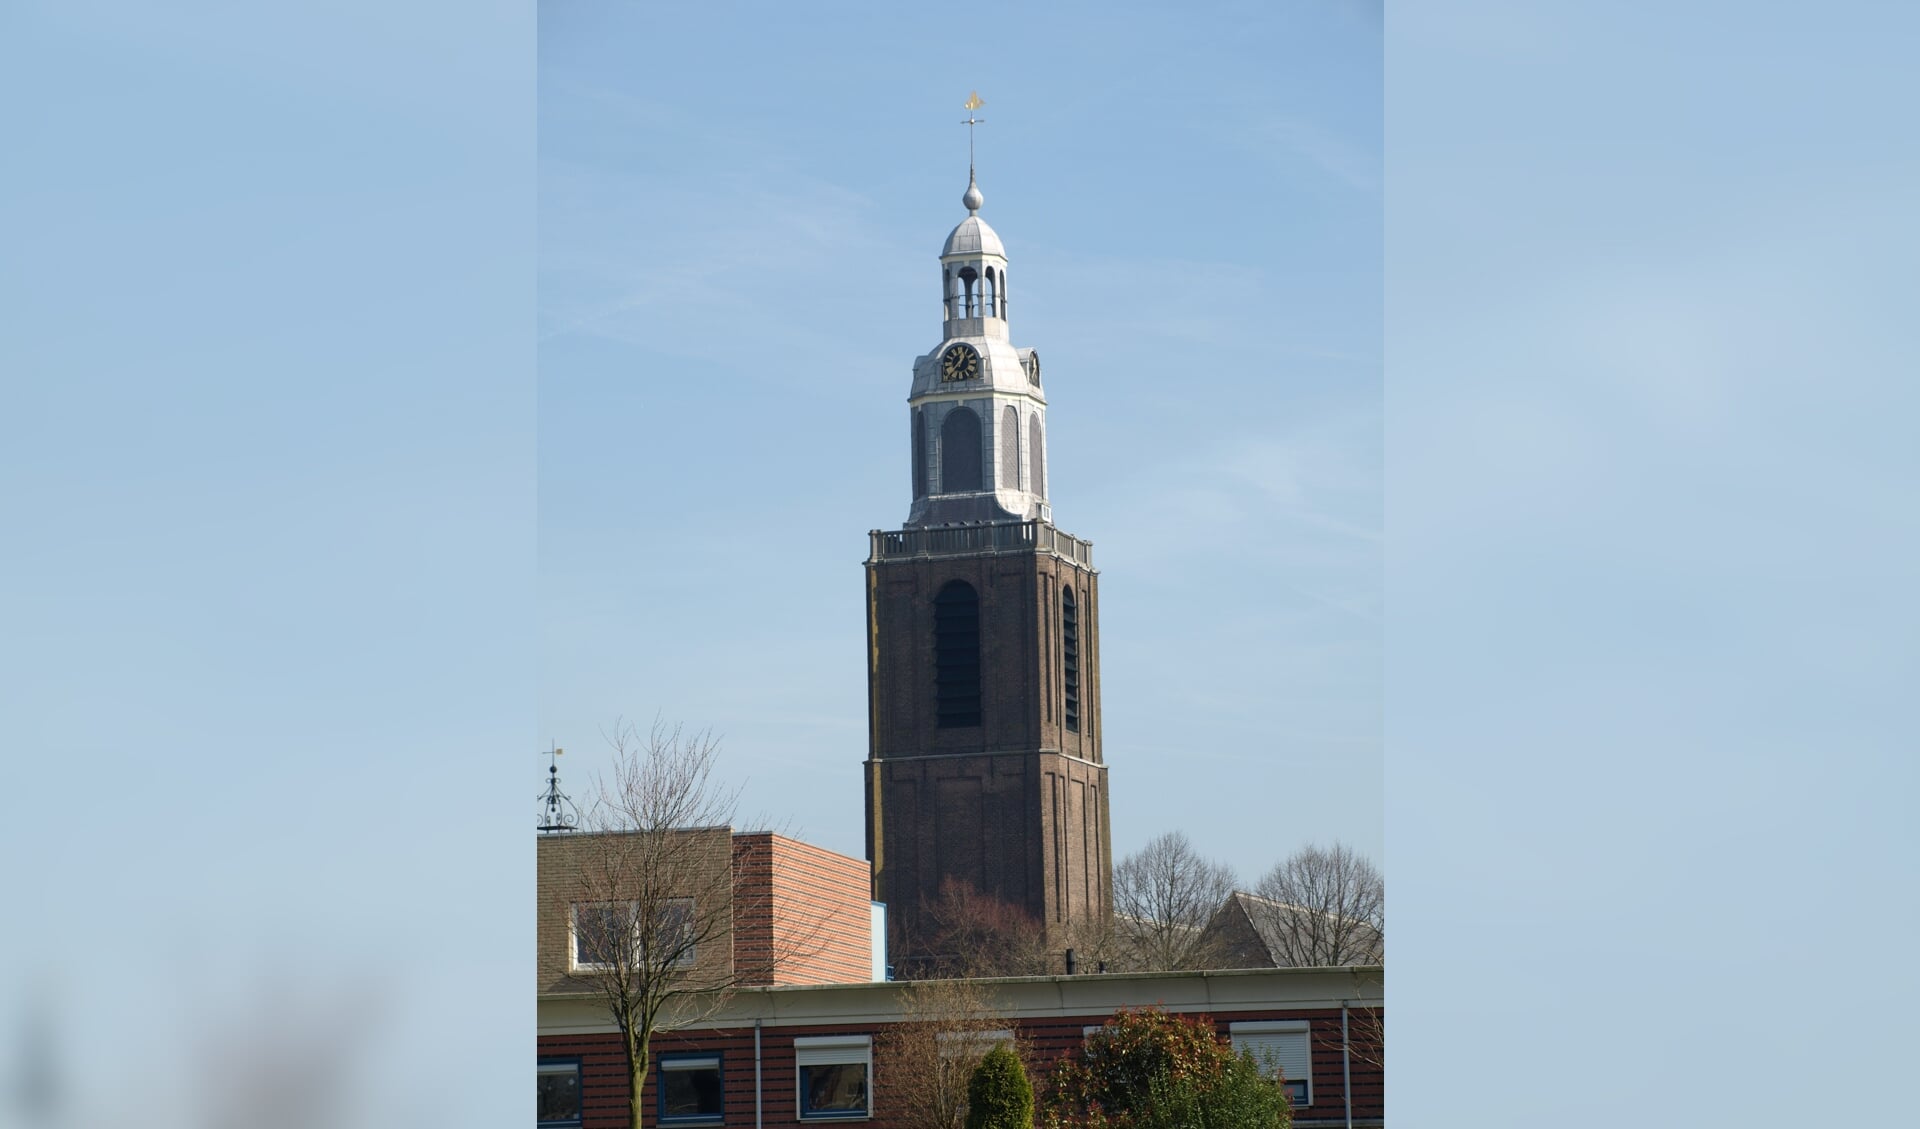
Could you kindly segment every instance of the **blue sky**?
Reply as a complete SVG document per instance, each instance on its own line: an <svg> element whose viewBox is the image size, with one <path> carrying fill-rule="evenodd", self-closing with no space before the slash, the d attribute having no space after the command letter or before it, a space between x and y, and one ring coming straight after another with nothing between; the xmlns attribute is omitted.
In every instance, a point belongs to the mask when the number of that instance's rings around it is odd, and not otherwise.
<svg viewBox="0 0 1920 1129"><path fill-rule="evenodd" d="M876 15L853 32L814 9L787 9L741 25L714 8L552 5L542 11L540 51L540 515L543 733L566 747L576 780L602 761L598 730L619 715L678 719L725 734L728 769L749 782L746 802L832 849L862 855L865 692L861 566L867 529L898 527L908 504L905 399L913 357L939 344L937 250L962 210L968 148L961 104L973 89L985 99L977 145L983 212L1010 247L1014 338L1047 358L1054 520L1094 543L1101 572L1105 718L1117 856L1175 827L1251 880L1300 844L1340 839L1381 858L1381 133L1379 13L1362 5L1247 6L1203 27L1168 10L984 6L964 22L934 7Z"/></svg>
<svg viewBox="0 0 1920 1129"><path fill-rule="evenodd" d="M634 128L542 136L588 168L655 146L731 178L604 184L605 253L540 210L535 15L527 4L344 1L320 7L25 0L0 7L0 103L10 108L0 199L0 724L13 792L0 828L0 1066L10 1080L28 1043L64 1066L72 1125L188 1126L300 1103L328 1126L514 1124L528 1105L533 800L546 738L586 751L608 711L660 709L726 729L736 755L808 749L787 774L751 764L758 801L823 840L859 823L837 775L864 755L845 649L865 531L904 515L904 366L932 341L924 287L962 185L957 100L980 89L985 209L1015 254L1016 335L1047 353L1062 525L1098 541L1107 587L1108 667L1141 680L1131 720L1109 694L1116 786L1149 795L1156 750L1197 744L1150 724L1199 685L1244 701L1251 673L1186 674L1119 644L1210 619L1225 564L1193 560L1134 512L1169 504L1123 439L1204 431L1189 457L1228 514L1258 518L1255 628L1291 615L1297 657L1335 642L1280 580L1332 598L1361 545L1301 516L1344 513L1381 532L1383 706L1316 692L1330 730L1367 710L1384 722L1384 784L1287 808L1278 839L1336 800L1379 814L1394 900L1395 1117L1432 1125L1735 1124L1789 1116L1899 1124L1920 982L1905 955L1916 921L1917 446L1914 11L1909 5L1622 4L1395 3L1384 26L1385 61L1349 99L1313 102L1373 32L1339 5L1289 4L1288 34L1248 34L1263 9L979 11L1004 34L967 41L887 10L816 9L818 28L755 15L703 34L668 11L624 64L639 92ZM636 604L697 618L613 574L662 568L633 519L676 530L681 593L716 575L747 584L752 638L798 640L746 673L791 690L760 728L727 720L744 708L682 631L596 636L578 624L634 622ZM775 515L787 588L731 549L740 450L824 464ZM643 370L619 336L669 323L680 381L623 399L541 386L536 361L595 363L603 385ZM555 312L641 291L643 264L686 281L670 309L616 311L598 330L553 337ZM1328 146L1386 83L1385 167ZM1330 450L1291 493L1248 445ZM1353 505L1354 456L1372 435L1384 513ZM1174 280L1147 317L1131 311L1125 262ZM1385 346L1348 297L1378 282L1385 206ZM777 362L721 333L751 310L779 346ZM1353 402L1355 355L1385 361L1385 400ZM1184 386L1231 376L1241 397L1209 417ZM1231 362L1150 380L1213 335ZM693 418L719 380L740 389L720 419ZM1129 247L1147 209L1175 247ZM658 483L690 465L710 477L664 501ZM837 252L824 301L811 256ZM560 657L605 685L556 680Z"/></svg>

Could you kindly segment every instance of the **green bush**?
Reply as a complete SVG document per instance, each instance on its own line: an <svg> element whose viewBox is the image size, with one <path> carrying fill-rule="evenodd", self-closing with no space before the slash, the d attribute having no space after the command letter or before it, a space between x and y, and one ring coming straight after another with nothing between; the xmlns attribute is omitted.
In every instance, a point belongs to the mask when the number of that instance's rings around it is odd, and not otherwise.
<svg viewBox="0 0 1920 1129"><path fill-rule="evenodd" d="M1235 1055L1216 1035L1206 1020L1176 1017L1156 1009L1122 1012L1088 1039L1080 1051L1060 1061L1050 1077L1040 1123L1046 1129L1288 1129L1292 1114L1284 1092L1245 1055Z"/></svg>
<svg viewBox="0 0 1920 1129"><path fill-rule="evenodd" d="M1021 1062L1011 1049L1003 1045L990 1050L973 1073L969 1084L966 1129L1031 1129L1033 1122L1033 1090Z"/></svg>

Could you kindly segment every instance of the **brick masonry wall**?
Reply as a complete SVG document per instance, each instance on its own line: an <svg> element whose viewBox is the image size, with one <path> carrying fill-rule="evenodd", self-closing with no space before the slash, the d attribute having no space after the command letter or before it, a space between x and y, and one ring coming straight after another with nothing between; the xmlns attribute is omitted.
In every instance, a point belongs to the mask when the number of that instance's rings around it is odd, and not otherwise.
<svg viewBox="0 0 1920 1129"><path fill-rule="evenodd" d="M870 750L876 759L956 753L1049 749L1101 763L1098 574L1048 553L1028 552L881 561L868 564L870 651ZM933 599L953 579L973 586L980 600L983 715L980 727L941 729L935 725ZM1064 728L1061 591L1068 586L1075 591L1079 625L1080 725L1077 733Z"/></svg>
<svg viewBox="0 0 1920 1129"><path fill-rule="evenodd" d="M853 983L871 981L870 874L868 863L771 832L736 835L736 964L742 968L770 968L771 976L754 978L754 983L793 984Z"/></svg>
<svg viewBox="0 0 1920 1129"><path fill-rule="evenodd" d="M576 902L603 900L608 892L606 857L619 848L624 835L593 833L543 835L537 838L536 889L536 956L537 990L542 992L565 988L571 943L569 907ZM686 894L701 893L701 914L710 912L731 917L732 884L726 879L731 869L731 831L725 828L679 830L671 833L690 847ZM733 959L731 939L722 935L716 943L703 945L696 954L698 978L709 982L728 975Z"/></svg>
<svg viewBox="0 0 1920 1129"><path fill-rule="evenodd" d="M870 759L867 765L868 854L873 863L875 896L908 935L916 935L920 907L938 898L944 882L958 879L1051 923L1104 915L1111 902L1111 861L1107 784L1101 749L1098 575L1045 552L875 562L868 565L870 652ZM933 599L942 586L957 578L973 586L981 600L982 725L942 730L935 725ZM1075 591L1078 624L1079 724L1076 732L1064 726L1062 589Z"/></svg>
<svg viewBox="0 0 1920 1129"><path fill-rule="evenodd" d="M794 1038L813 1035L870 1035L874 1042L873 1118L863 1123L877 1129L909 1129L888 1104L888 1064L885 1054L885 1025L819 1025L766 1028L761 1032L761 1118L766 1126L798 1125ZM1296 1125L1345 1124L1339 1009L1293 1009L1242 1010L1211 1016L1223 1041L1232 1022L1281 1019L1308 1019L1312 1041L1313 1106L1295 1110ZM621 1129L625 1124L626 1073L617 1034L540 1037L540 1057L577 1057L582 1061L586 1119L583 1129ZM741 1028L670 1033L656 1038L654 1055L688 1052L721 1054L726 1127L755 1125L753 1030ZM1107 1014L1084 1015L1009 1022L1027 1047L1027 1065L1038 1092L1050 1065L1082 1044L1084 1028L1105 1022ZM1384 1091L1382 1068L1357 1055L1350 1060L1352 1113L1357 1124L1379 1123L1383 1117ZM647 1075L647 1125L657 1121L657 1066Z"/></svg>

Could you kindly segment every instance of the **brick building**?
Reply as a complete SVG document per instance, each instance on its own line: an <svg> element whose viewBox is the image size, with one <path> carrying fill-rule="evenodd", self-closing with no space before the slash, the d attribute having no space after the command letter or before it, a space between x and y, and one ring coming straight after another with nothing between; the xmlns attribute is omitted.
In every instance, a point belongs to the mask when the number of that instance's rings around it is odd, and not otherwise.
<svg viewBox="0 0 1920 1129"><path fill-rule="evenodd" d="M707 984L735 981L757 985L794 985L857 982L876 978L875 915L869 896L869 868L865 862L774 833L740 833L723 827L671 830L683 873L667 901L684 902L687 915L716 915L718 943L702 945L690 954L689 979ZM541 995L578 990L569 974L584 966L582 944L593 906L620 893L618 876L605 877L610 859L641 833L582 832L538 837L537 989Z"/></svg>
<svg viewBox="0 0 1920 1129"><path fill-rule="evenodd" d="M675 830L704 861L710 905L726 916L727 941L688 955L687 977L731 970L735 986L716 1011L690 1012L654 1039L641 1093L646 1126L736 1127L861 1120L881 1129L905 1129L887 1038L909 1019L905 986L886 982L876 902L910 945L923 936L923 909L960 885L1045 924L1057 957L1077 925L1110 922L1112 882L1107 768L1102 754L1099 593L1091 543L1054 527L1046 473L1046 402L1038 352L1010 343L1007 256L999 237L978 215L983 199L971 173L961 220L941 251L941 342L915 361L909 398L911 507L902 529L871 532L866 564L870 751L864 767L867 864L777 836L733 834L728 828ZM1038 1075L1121 1009L1151 1006L1207 1018L1221 1036L1283 1070L1301 1129L1382 1126L1382 969L1371 966L1002 978L981 981ZM590 836L549 836L541 841L540 1125L548 1129L616 1129L626 1125L631 1081L622 1038L597 995L563 973L581 952L576 875ZM1252 954L1261 938L1249 928L1236 950ZM925 954L893 952L901 965Z"/></svg>
<svg viewBox="0 0 1920 1129"><path fill-rule="evenodd" d="M1368 1129L1383 1125L1383 1077L1379 1049L1383 972L1375 967L1014 978L984 981L1012 1031L1031 1049L1030 1069L1039 1073L1120 1009L1159 1004L1168 1011L1208 1017L1222 1037L1283 1068L1295 1101L1295 1125L1304 1129L1351 1125ZM879 1129L899 1129L901 1121L890 1101L887 1031L904 1020L901 984L753 988L736 993L725 1012L696 1027L657 1037L646 1095L646 1125L759 1127L859 1119ZM619 1037L588 998L549 992L539 1002L539 1057L543 1077L562 1080L578 1098L564 1116L540 1123L550 1129L618 1129L626 1124L627 1082ZM676 1098L665 1118L662 1090Z"/></svg>
<svg viewBox="0 0 1920 1129"><path fill-rule="evenodd" d="M1050 928L1103 919L1111 912L1111 862L1107 770L1101 753L1098 588L1090 543L1053 527L1046 472L1046 401L1038 352L1010 343L1007 256L999 236L978 216L983 197L971 177L962 201L968 212L941 250L941 343L915 361L909 398L912 506L903 529L871 533L867 577L870 738L866 770L867 854L873 865L873 893L901 928L896 959L910 962L922 908L955 882L1019 909Z"/></svg>

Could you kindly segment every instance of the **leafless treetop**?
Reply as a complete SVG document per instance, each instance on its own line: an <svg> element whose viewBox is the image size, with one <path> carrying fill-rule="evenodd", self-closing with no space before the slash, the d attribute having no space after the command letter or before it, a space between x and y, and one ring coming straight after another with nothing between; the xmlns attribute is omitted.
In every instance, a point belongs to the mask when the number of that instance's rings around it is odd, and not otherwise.
<svg viewBox="0 0 1920 1129"><path fill-rule="evenodd" d="M1256 892L1267 904L1250 903L1249 911L1265 917L1258 925L1278 963L1300 966L1331 966L1384 963L1384 880L1376 866L1338 841L1326 849L1310 844L1274 867L1259 883Z"/></svg>
<svg viewBox="0 0 1920 1129"><path fill-rule="evenodd" d="M1235 888L1235 877L1229 866L1203 858L1180 830L1155 838L1139 851L1123 860L1114 870L1114 903L1117 914L1116 926L1133 965L1145 970L1171 970L1208 967L1213 959L1203 944L1203 927Z"/></svg>

